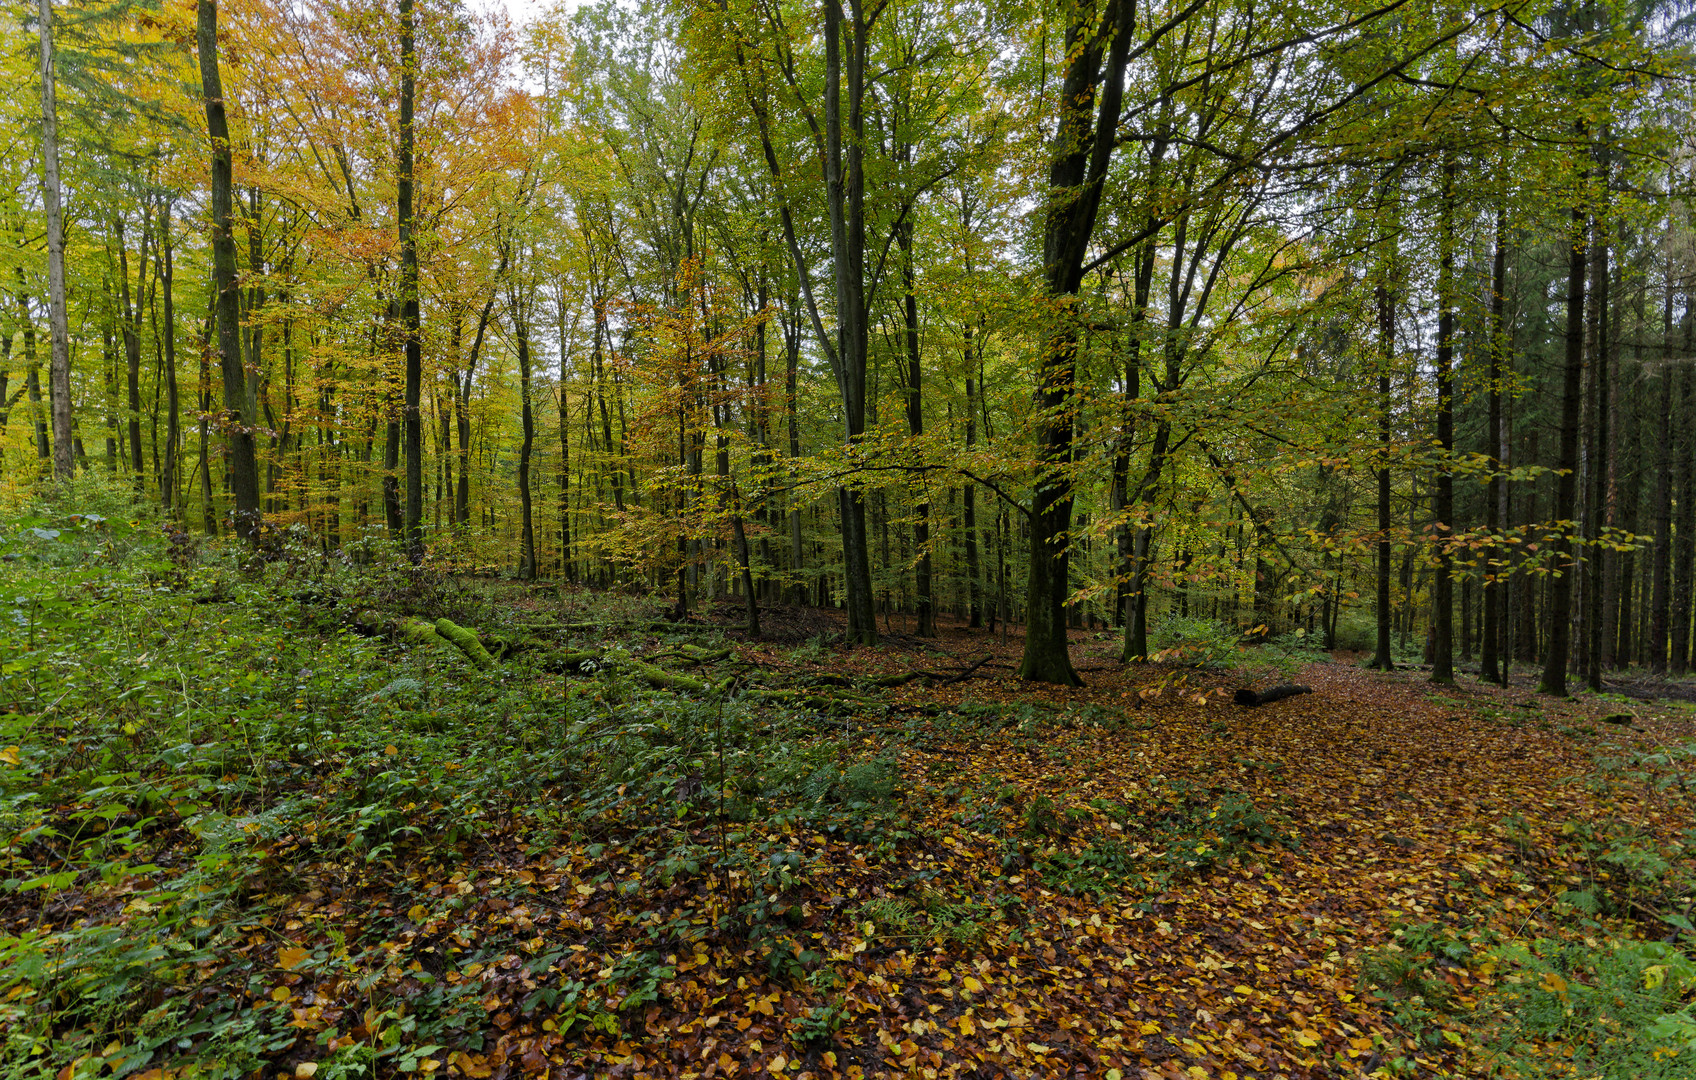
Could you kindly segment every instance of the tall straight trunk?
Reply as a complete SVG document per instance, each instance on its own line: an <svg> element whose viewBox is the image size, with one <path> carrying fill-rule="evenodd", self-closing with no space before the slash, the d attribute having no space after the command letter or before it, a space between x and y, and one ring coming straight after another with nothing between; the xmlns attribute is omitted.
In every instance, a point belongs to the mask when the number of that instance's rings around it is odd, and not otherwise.
<svg viewBox="0 0 1696 1080"><path fill-rule="evenodd" d="M422 503L423 499L421 390L422 374L418 254L414 210L414 105L417 57L415 46L415 13L413 0L399 0L401 67L397 193L397 216L401 254L400 283L401 330L403 335L405 363L404 409L406 494L403 526L406 550L414 562L423 557ZM530 569L535 569L532 550Z"/></svg>
<svg viewBox="0 0 1696 1080"><path fill-rule="evenodd" d="M38 0L42 126L43 185L49 277L49 322L50 344L49 390L53 438L53 475L59 482L70 478L74 470L72 427L72 405L69 372L69 348L64 256L64 237L57 130L56 91L54 73L53 18L51 0Z"/></svg>
<svg viewBox="0 0 1696 1080"><path fill-rule="evenodd" d="M200 342L199 355L198 405L199 419L198 427L200 458L198 470L202 489L202 518L203 530L207 535L216 536L218 519L211 476L210 419L212 415L211 367L210 362L216 326L220 294L214 281L209 291L209 309Z"/></svg>
<svg viewBox="0 0 1696 1080"><path fill-rule="evenodd" d="M1439 242L1440 247L1437 290L1439 310L1435 359L1437 448L1439 456L1434 487L1433 509L1435 520L1433 535L1437 555L1434 574L1431 683L1453 683L1453 560L1450 542L1454 532L1453 461L1453 341L1455 329L1454 285L1454 163L1445 160L1442 171L1442 202Z"/></svg>
<svg viewBox="0 0 1696 1080"><path fill-rule="evenodd" d="M1672 587L1669 644L1671 673L1684 675L1690 668L1691 624L1693 593L1693 558L1696 554L1696 492L1693 488L1696 472L1692 466L1692 453L1696 446L1696 438L1692 437L1690 419L1696 412L1696 365L1686 358L1680 365L1677 414L1683 421L1674 447L1673 480L1677 510L1673 531L1672 564Z"/></svg>
<svg viewBox="0 0 1696 1080"><path fill-rule="evenodd" d="M800 316L797 311L792 322L785 323L785 403L789 457L792 469L801 456L797 402L798 361L801 333ZM804 566L804 549L800 505L796 485L792 480L785 495L788 507L790 551L790 572L793 577L792 602L799 605L807 603L808 595L805 583L801 576Z"/></svg>
<svg viewBox="0 0 1696 1080"><path fill-rule="evenodd" d="M475 369L478 362L496 297L491 293L481 310L471 350L466 359L463 371L453 373L455 392L453 406L457 438L458 469L453 520L457 528L463 531L469 528L469 484L472 434L469 411ZM506 258L504 252L496 276L505 275Z"/></svg>
<svg viewBox="0 0 1696 1080"><path fill-rule="evenodd" d="M212 239L214 287L217 298L218 347L223 381L224 418L233 514L238 535L251 539L256 533L261 519L254 433L258 420L243 365L235 244L233 235L232 158L225 106L217 58L217 12L215 0L197 0L197 47L211 148L210 188L213 229Z"/></svg>
<svg viewBox="0 0 1696 1080"><path fill-rule="evenodd" d="M977 526L975 485L968 480L964 485L962 495L962 523L964 534L964 550L968 588L968 625L974 629L983 627L983 612L978 530ZM966 405L965 424L965 445L969 455L976 442L975 403L975 383L969 374L965 382ZM970 325L966 331L966 364L968 372L973 371L973 345Z"/></svg>
<svg viewBox="0 0 1696 1080"><path fill-rule="evenodd" d="M25 289L25 271L21 263L16 266L18 288L16 299L22 331L26 378L26 394L34 436L34 442L41 475L48 476L52 467L53 455L48 414L44 407L37 350L37 333L30 309L29 299Z"/></svg>
<svg viewBox="0 0 1696 1080"><path fill-rule="evenodd" d="M832 244L837 323L836 370L848 443L857 444L866 432L866 379L869 335L865 308L864 253L865 230L863 101L869 28L859 0L848 0L849 32L844 43L842 9L835 0L825 3L824 50L826 81L824 111L825 142L824 175ZM839 489L849 639L869 646L877 639L864 493L857 486L846 485ZM844 89L848 98L846 122L843 116ZM845 53L847 86L843 86Z"/></svg>
<svg viewBox="0 0 1696 1080"><path fill-rule="evenodd" d="M1498 207L1495 218L1495 233L1491 280L1487 439L1486 456L1492 464L1486 492L1486 532L1492 536L1498 535L1502 524L1499 513L1502 488L1502 388L1511 359L1505 313L1506 271L1506 207ZM1505 684L1505 667L1498 661L1506 578L1497 569L1502 554L1498 546L1491 544L1484 549L1484 573L1482 595L1481 679Z"/></svg>
<svg viewBox="0 0 1696 1080"><path fill-rule="evenodd" d="M569 356L565 311L565 301L562 294L558 316L560 362L558 392L558 417L560 448L560 459L557 476L558 497L557 508L561 549L559 563L562 577L569 582L576 580L571 554L572 538L570 507L570 479L569 398L566 385L566 375Z"/></svg>
<svg viewBox="0 0 1696 1080"><path fill-rule="evenodd" d="M521 550L518 577L527 580L534 578L537 572L530 479L531 460L534 441L534 418L532 404L532 363L527 315L519 304L514 304L512 317L520 380L521 429L522 433L517 473L521 512L520 533Z"/></svg>
<svg viewBox="0 0 1696 1080"><path fill-rule="evenodd" d="M105 410L105 459L108 472L114 477L118 476L120 465L120 451L123 440L118 420L118 410L117 357L110 325L102 325L102 371L104 384ZM109 286L109 280L102 285Z"/></svg>
<svg viewBox="0 0 1696 1080"><path fill-rule="evenodd" d="M1672 360L1672 327L1673 283L1668 281L1663 309L1664 357L1658 373L1659 391L1655 484L1652 506L1655 521L1654 542L1651 553L1650 614L1643 648L1645 664L1657 674L1664 673L1668 665L1668 643L1670 632L1670 617L1672 538L1672 455L1677 436L1673 406L1677 370Z"/></svg>
<svg viewBox="0 0 1696 1080"><path fill-rule="evenodd" d="M746 631L750 637L758 637L760 630L758 600L753 584L749 546L746 533L741 495L731 476L728 429L731 420L728 408L715 404L712 409L715 428L715 471L718 483L720 511L729 517L733 535L734 551L744 596L747 622ZM722 400L729 390L726 370L722 359L709 361L717 396Z"/></svg>
<svg viewBox="0 0 1696 1080"><path fill-rule="evenodd" d="M911 218L897 228L897 241L902 255L904 340L906 352L906 410L909 433L917 443L924 433L921 386L920 341ZM915 585L917 619L916 636L933 637L936 633L933 593L928 499L921 495L914 508L913 539L916 550ZM923 471L913 477L921 492L926 481Z"/></svg>
<svg viewBox="0 0 1696 1080"><path fill-rule="evenodd" d="M1600 544L1607 508L1609 459L1613 456L1609 441L1611 391L1607 342L1609 329L1608 304L1610 294L1608 224L1600 215L1594 219L1590 258L1587 324L1587 356L1589 361L1588 472L1589 487L1584 524L1585 540L1585 673L1587 686L1594 691L1601 690L1604 649L1604 566Z"/></svg>
<svg viewBox="0 0 1696 1080"><path fill-rule="evenodd" d="M1561 532L1555 548L1553 570L1558 573L1548 583L1547 617L1548 635L1539 692L1564 697L1569 663L1574 566L1573 520L1576 507L1584 365L1584 324L1588 241L1584 209L1576 207L1572 210L1563 375L1555 505L1554 512Z"/></svg>
<svg viewBox="0 0 1696 1080"><path fill-rule="evenodd" d="M180 508L177 504L178 462L181 454L180 395L177 378L175 344L173 245L171 235L172 202L168 199L161 203L159 224L161 248L160 271L161 275L163 367L167 404L167 432L160 479L162 505L168 517L180 519Z"/></svg>
<svg viewBox="0 0 1696 1080"><path fill-rule="evenodd" d="M129 277L129 262L123 219L120 214L114 220L114 232L119 258L118 268L120 329L124 348L127 398L126 423L128 458L127 465L139 496L145 489L140 414L141 409L140 386L141 330L140 283L145 280L148 264L148 245L150 230L144 228L140 240L136 273L138 287L132 292Z"/></svg>
<svg viewBox="0 0 1696 1080"><path fill-rule="evenodd" d="M1135 263L1130 337L1124 362L1124 397L1118 453L1127 459L1123 511L1129 516L1117 539L1117 553L1122 563L1120 575L1129 574L1125 592L1125 632L1121 658L1128 661L1145 659L1149 653L1147 635L1148 588L1152 526L1146 518L1165 467L1171 439L1171 424L1163 415L1157 420L1147 468L1134 493L1129 490L1128 457L1134 430L1134 411L1141 399L1141 344L1149 302L1157 248L1152 239L1140 248ZM1164 156L1165 139L1155 141L1155 158ZM1179 275L1173 270L1174 289ZM1175 324L1175 316L1170 316L1169 328ZM1175 309L1177 298L1170 298Z"/></svg>
<svg viewBox="0 0 1696 1080"><path fill-rule="evenodd" d="M1378 414L1379 442L1376 475L1377 480L1376 623L1376 649L1369 666L1381 670L1393 670L1391 584L1393 555L1390 534L1392 526L1390 456L1393 416L1392 388L1390 371L1395 352L1395 322L1394 297L1388 288L1380 285L1375 290L1379 335Z"/></svg>

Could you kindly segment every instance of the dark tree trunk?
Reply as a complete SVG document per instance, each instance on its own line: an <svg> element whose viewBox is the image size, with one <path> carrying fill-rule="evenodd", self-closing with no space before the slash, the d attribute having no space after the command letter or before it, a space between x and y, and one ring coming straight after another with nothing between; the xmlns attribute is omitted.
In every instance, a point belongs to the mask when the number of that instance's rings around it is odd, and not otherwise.
<svg viewBox="0 0 1696 1080"><path fill-rule="evenodd" d="M223 382L224 417L233 515L237 534L250 539L256 534L261 518L254 433L258 420L252 391L244 374L235 245L233 234L232 155L217 56L216 0L197 0L197 45L204 103L211 145L210 181L214 288L217 298L217 336Z"/></svg>
<svg viewBox="0 0 1696 1080"><path fill-rule="evenodd" d="M1134 9L1129 0L1106 0L1099 13L1083 6L1073 9L1065 34L1065 54L1069 59L1059 95L1055 153L1049 172L1050 201L1044 212L1044 289L1057 308L1038 374L1036 432L1039 465L1029 521L1031 534L1026 640L1019 673L1025 679L1071 685L1082 685L1070 659L1064 609L1068 594L1069 538L1073 502L1072 471L1077 334L1073 311L1104 188L1103 182L1117 138Z"/></svg>
<svg viewBox="0 0 1696 1080"><path fill-rule="evenodd" d="M1506 210L1499 206L1495 219L1495 236L1491 278L1487 442L1485 454L1492 464L1486 495L1486 530L1490 536L1498 535L1502 524L1499 514L1502 489L1502 435L1503 431L1502 392L1511 359L1505 313L1506 273ZM1505 684L1505 666L1498 661L1506 579L1499 569L1502 554L1498 546L1491 544L1485 547L1482 605L1481 679Z"/></svg>
<svg viewBox="0 0 1696 1080"><path fill-rule="evenodd" d="M1687 359L1680 363L1677 415L1682 421L1674 447L1673 478L1677 511L1673 530L1669 649L1670 653L1670 669L1674 675L1684 675L1690 667L1691 623L1693 592L1693 558L1696 554L1696 491L1692 491L1696 473L1692 467L1693 438L1690 419L1696 415L1696 365Z"/></svg>
<svg viewBox="0 0 1696 1080"><path fill-rule="evenodd" d="M1451 540L1454 532L1453 461L1453 351L1455 327L1454 288L1454 163L1445 161L1442 172L1442 200L1439 242L1438 295L1439 310L1435 359L1436 391L1436 427L1438 460L1433 493L1434 537L1437 564L1434 570L1431 683L1453 683L1453 563Z"/></svg>
<svg viewBox="0 0 1696 1080"><path fill-rule="evenodd" d="M902 255L904 340L906 352L906 410L909 432L917 444L924 431L921 385L920 344L911 216L897 229L897 241ZM935 637L936 631L933 597L928 498L921 494L914 508L913 539L916 550L915 583L917 621L916 636ZM914 474L913 483L922 494L928 481L922 471Z"/></svg>
<svg viewBox="0 0 1696 1080"><path fill-rule="evenodd" d="M1606 601L1605 563L1599 543L1609 510L1608 474L1611 468L1612 449L1609 444L1611 386L1608 349L1610 288L1608 228L1604 218L1594 220L1590 260L1587 329L1589 369L1588 464L1589 488L1583 526L1586 538L1584 615L1586 684L1593 692L1601 689L1604 652L1604 613Z"/></svg>
<svg viewBox="0 0 1696 1080"><path fill-rule="evenodd" d="M1570 650L1573 579L1576 571L1572 530L1577 498L1577 474L1579 465L1580 427L1584 366L1584 322L1588 242L1584 210L1573 209L1571 230L1560 429L1560 444L1558 448L1555 515L1562 533L1555 546L1553 569L1560 574L1549 581L1547 609L1548 635L1539 692L1565 697Z"/></svg>

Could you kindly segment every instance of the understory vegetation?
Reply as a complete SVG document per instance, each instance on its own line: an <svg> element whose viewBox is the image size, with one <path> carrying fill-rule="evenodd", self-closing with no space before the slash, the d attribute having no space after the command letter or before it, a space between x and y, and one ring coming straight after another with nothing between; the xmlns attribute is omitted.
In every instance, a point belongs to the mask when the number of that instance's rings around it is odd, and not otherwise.
<svg viewBox="0 0 1696 1080"><path fill-rule="evenodd" d="M943 1075L1281 1075L1683 1077L1696 1067L1690 712L1669 706L1627 728L1589 722L1558 703L1436 699L1392 677L1325 664L1298 639L1249 646L1193 621L1160 628L1164 658L1072 691L1018 684L973 652L851 650L824 634L786 643L742 641L707 621L662 625L637 598L475 578L389 558L382 546L329 559L285 533L258 547L189 542L87 484L5 523L0 553L0 1072L21 1078L608 1074ZM1317 693L1255 711L1229 705L1229 687L1299 671ZM406 632L426 619L473 629L492 662L487 668L449 637ZM1076 641L1083 669L1098 638Z"/></svg>

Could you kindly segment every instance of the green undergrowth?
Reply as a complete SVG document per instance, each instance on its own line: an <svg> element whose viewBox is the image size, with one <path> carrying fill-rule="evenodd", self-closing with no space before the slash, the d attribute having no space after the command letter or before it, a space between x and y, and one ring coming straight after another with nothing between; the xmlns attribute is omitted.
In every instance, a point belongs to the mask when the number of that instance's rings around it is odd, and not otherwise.
<svg viewBox="0 0 1696 1080"><path fill-rule="evenodd" d="M375 917L351 931L324 929L299 965L365 1000L359 1018L307 1034L291 1023L291 1001L243 990L274 976L251 968L247 954L326 867L406 910L409 872L425 866L445 880L490 846L576 853L641 868L618 884L624 894L672 895L710 879L740 883L704 932L730 936L776 973L808 978L822 967L794 932L807 860L771 835L799 829L862 846L872 861L898 853L914 837L894 757L811 717L727 695L698 699L653 691L621 668L614 650L599 670L564 679L520 651L482 672L446 643L410 644L370 631L361 613L451 619L494 640L531 633L539 622L631 618L631 605L542 597L392 559L374 542L327 556L288 531L268 532L256 547L203 542L146 519L87 484L0 525L0 1075L122 1076L164 1066L183 1076L238 1077L262 1065L317 1060L321 1076L409 1072L447 1045L476 1046L483 1015L466 985L430 978L403 999L383 980L396 921ZM615 1029L670 975L651 943L594 980L549 989L555 1023ZM677 924L647 928L654 943L675 939Z"/></svg>
<svg viewBox="0 0 1696 1080"><path fill-rule="evenodd" d="M1388 1015L1426 1047L1465 1046L1476 1075L1524 1078L1584 1076L1616 1080L1679 1080L1696 1074L1696 877L1696 791L1690 780L1696 745L1687 742L1597 756L1593 769L1574 781L1589 787L1604 809L1633 796L1644 799L1655 819L1672 825L1657 829L1604 813L1537 831L1519 815L1502 818L1497 831L1515 852L1517 886L1529 900L1509 909L1496 897L1477 892L1474 906L1445 920L1404 925L1388 942L1360 956L1360 983L1380 998ZM1391 1075L1416 1075L1417 1057L1396 1057L1386 1064ZM1451 885L1466 894L1475 884L1464 871Z"/></svg>

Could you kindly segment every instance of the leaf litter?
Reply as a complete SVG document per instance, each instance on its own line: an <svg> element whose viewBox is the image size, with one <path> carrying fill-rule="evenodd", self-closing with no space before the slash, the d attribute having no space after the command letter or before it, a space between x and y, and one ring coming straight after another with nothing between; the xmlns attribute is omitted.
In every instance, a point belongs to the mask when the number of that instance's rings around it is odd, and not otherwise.
<svg viewBox="0 0 1696 1080"><path fill-rule="evenodd" d="M881 692L882 714L818 717L819 728L884 770L861 778L855 814L726 819L724 791L687 776L660 806L584 808L566 784L544 796L585 826L566 839L519 811L480 818L476 832L450 843L414 838L381 858L355 859L308 828L241 847L248 875L237 944L221 965L205 962L176 991L201 999L234 999L281 1031L265 1074L305 1076L368 1046L380 1071L476 1077L609 1076L1288 1078L1368 1074L1395 1061L1407 1074L1475 1076L1477 1045L1463 1018L1491 990L1491 964L1445 963L1437 969L1447 1009L1423 1032L1362 967L1409 926L1518 942L1538 934L1575 869L1556 848L1571 824L1626 817L1653 834L1682 825L1650 788L1590 787L1594 744L1659 745L1691 731L1681 711L1576 739L1586 705L1536 702L1537 723L1513 722L1512 691L1451 689L1322 662L1301 672L1315 692L1252 711L1229 704L1230 677L1159 665L1097 665L1080 691L1022 684L991 663L972 681L914 680ZM39 910L9 897L8 934L77 921L123 925L148 911L147 893L172 860L160 851L150 870L108 886L84 879ZM792 664L864 676L912 671L912 658L860 648ZM62 1077L128 1072L155 1080L190 1074L154 1057L141 1072L113 1046L69 1065ZM771 647L748 642L737 653L754 671L784 664ZM990 640L954 633L963 656Z"/></svg>

